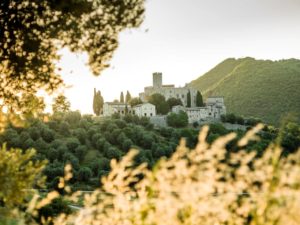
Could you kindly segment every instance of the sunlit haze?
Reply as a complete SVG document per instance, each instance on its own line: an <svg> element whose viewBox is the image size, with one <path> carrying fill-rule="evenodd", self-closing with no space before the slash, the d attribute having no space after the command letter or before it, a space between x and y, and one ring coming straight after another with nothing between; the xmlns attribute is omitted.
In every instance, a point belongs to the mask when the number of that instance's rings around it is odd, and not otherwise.
<svg viewBox="0 0 300 225"><path fill-rule="evenodd" d="M86 56L72 54L65 49L62 51L63 55L60 64L65 83L71 86L63 92L71 102L71 109L79 110L83 113L92 113L93 89L94 87L100 90L105 101L119 100L120 92L129 90L132 96L136 96L143 91L144 86L152 85L152 72L163 72L163 83L181 86L195 79L225 59L231 57L239 58L248 56L260 59L269 59L276 60L286 58L300 58L300 26L300 0L223 0L148 0L146 4L146 13L145 20L140 28L123 32L119 38L120 44L113 57L110 67L97 77L93 76L86 64Z"/></svg>

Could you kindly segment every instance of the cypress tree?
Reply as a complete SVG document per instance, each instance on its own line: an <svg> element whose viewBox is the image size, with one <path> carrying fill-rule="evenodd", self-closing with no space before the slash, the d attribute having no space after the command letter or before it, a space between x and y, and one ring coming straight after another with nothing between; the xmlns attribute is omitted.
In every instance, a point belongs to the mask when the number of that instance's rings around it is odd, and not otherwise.
<svg viewBox="0 0 300 225"><path fill-rule="evenodd" d="M124 97L123 92L121 92L120 97L120 103L124 103Z"/></svg>
<svg viewBox="0 0 300 225"><path fill-rule="evenodd" d="M129 91L127 91L125 101L127 103L129 103L131 99L131 93L130 95Z"/></svg>
<svg viewBox="0 0 300 225"><path fill-rule="evenodd" d="M100 115L103 107L103 103L104 101L100 91L96 91L95 87L94 89L94 93L93 104L93 109L94 113L98 116Z"/></svg>
<svg viewBox="0 0 300 225"><path fill-rule="evenodd" d="M187 94L187 107L190 108L191 106L191 96L190 89Z"/></svg>
<svg viewBox="0 0 300 225"><path fill-rule="evenodd" d="M204 106L203 99L202 95L201 95L200 91L197 91L196 100L196 106L199 107L203 107Z"/></svg>

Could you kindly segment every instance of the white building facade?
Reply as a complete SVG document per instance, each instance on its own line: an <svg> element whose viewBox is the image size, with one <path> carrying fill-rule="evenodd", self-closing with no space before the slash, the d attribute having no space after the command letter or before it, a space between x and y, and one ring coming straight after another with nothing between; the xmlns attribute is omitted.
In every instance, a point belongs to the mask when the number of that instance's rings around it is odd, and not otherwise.
<svg viewBox="0 0 300 225"><path fill-rule="evenodd" d="M103 106L103 116L111 116L116 113L122 116L122 115L129 114L138 115L136 116L142 117L144 116L149 117L156 116L156 108L153 104L149 103L145 103L137 105L133 107L132 108L129 104L123 103L105 102Z"/></svg>
<svg viewBox="0 0 300 225"><path fill-rule="evenodd" d="M123 103L105 102L103 105L103 116L111 116L115 113L117 113L121 115L125 115L127 113L132 113L132 109L130 105L128 104Z"/></svg>
<svg viewBox="0 0 300 225"><path fill-rule="evenodd" d="M142 103L144 104L140 104L133 107L133 110L134 114L140 117L151 117L156 116L156 109L155 105L154 105L150 103Z"/></svg>

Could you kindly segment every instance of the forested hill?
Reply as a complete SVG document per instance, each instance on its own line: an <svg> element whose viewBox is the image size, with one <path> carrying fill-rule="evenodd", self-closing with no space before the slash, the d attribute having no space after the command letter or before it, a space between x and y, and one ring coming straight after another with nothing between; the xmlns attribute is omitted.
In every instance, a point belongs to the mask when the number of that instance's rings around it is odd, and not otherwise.
<svg viewBox="0 0 300 225"><path fill-rule="evenodd" d="M293 113L300 123L300 60L292 59L276 61L264 60L259 60L248 58L237 59L229 58L224 61L211 70L190 83L191 86L201 91L204 97L213 96L224 96L227 108L227 112L240 115L258 117L269 123L278 125L281 118L289 113Z"/></svg>

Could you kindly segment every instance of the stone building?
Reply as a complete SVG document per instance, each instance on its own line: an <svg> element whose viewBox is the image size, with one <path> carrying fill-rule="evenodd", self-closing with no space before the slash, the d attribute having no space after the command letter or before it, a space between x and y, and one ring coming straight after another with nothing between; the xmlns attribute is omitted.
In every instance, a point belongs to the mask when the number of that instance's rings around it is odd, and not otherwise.
<svg viewBox="0 0 300 225"><path fill-rule="evenodd" d="M166 116L160 116L156 115L156 107L152 104L147 101L149 96L153 94L158 93L164 96L167 101L170 97L182 100L183 106L178 105L172 108L172 112L178 113L182 111L186 112L188 117L189 123L213 120L220 120L222 114L226 114L226 108L224 102L224 98L216 96L214 97L208 97L204 107L196 107L196 100L197 90L187 86L183 87L176 87L173 85L163 85L162 78L162 73L153 73L153 86L147 87L144 88L144 92L139 94L140 97L143 103L132 107L129 104L123 103L106 102L103 106L103 116L110 116L116 113L120 114L121 116L127 114L127 113L139 116L140 117L144 116L149 117L151 122L154 124L163 126L166 125ZM187 107L187 103L188 93L192 94L191 95L191 107Z"/></svg>
<svg viewBox="0 0 300 225"><path fill-rule="evenodd" d="M114 114L115 113L117 113L121 115L125 115L127 113L125 112L132 113L132 111L131 106L125 103L106 102L105 102L103 105L103 116L110 116Z"/></svg>
<svg viewBox="0 0 300 225"><path fill-rule="evenodd" d="M163 85L162 78L162 73L153 73L153 86L146 87L144 88L144 92L139 94L139 96L143 102L147 102L147 98L153 94L158 93L164 96L167 101L169 98L173 98L180 99L185 107L186 105L187 107L187 96L189 91L191 94L191 107L195 107L196 105L196 100L197 90L187 86L183 87L176 87L173 85Z"/></svg>
<svg viewBox="0 0 300 225"><path fill-rule="evenodd" d="M151 117L156 116L156 109L155 105L154 105L150 103L142 103L144 104L140 104L133 107L133 110L134 114L140 117L144 116L147 117Z"/></svg>
<svg viewBox="0 0 300 225"><path fill-rule="evenodd" d="M223 115L226 114L226 108L224 102L224 98L220 96L217 96L213 97L208 97L206 100L206 108L208 108L208 117L218 119L220 119L222 114Z"/></svg>
<svg viewBox="0 0 300 225"><path fill-rule="evenodd" d="M156 114L156 109L154 105L149 103L145 103L137 105L133 107L132 108L129 104L123 103L105 102L103 106L103 116L111 116L116 113L121 115L130 114L136 115L140 117L144 116L149 117L155 116Z"/></svg>
<svg viewBox="0 0 300 225"><path fill-rule="evenodd" d="M206 99L206 105L203 107L192 107L188 108L183 106L175 106L172 108L172 112L177 113L181 112L182 111L186 112L188 117L189 123L205 121L210 120L220 120L221 116L221 115L226 114L226 108L224 102L224 98L222 97L210 97Z"/></svg>

